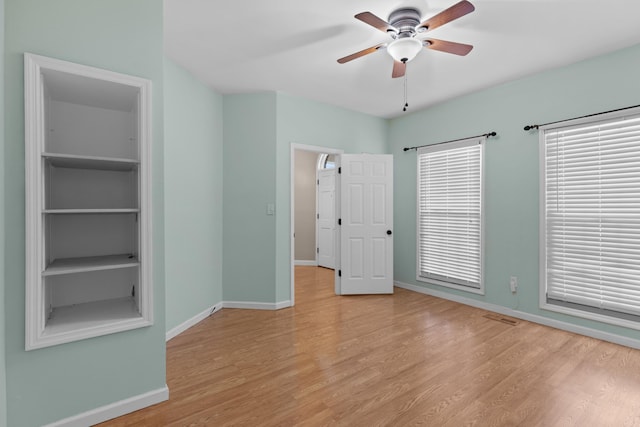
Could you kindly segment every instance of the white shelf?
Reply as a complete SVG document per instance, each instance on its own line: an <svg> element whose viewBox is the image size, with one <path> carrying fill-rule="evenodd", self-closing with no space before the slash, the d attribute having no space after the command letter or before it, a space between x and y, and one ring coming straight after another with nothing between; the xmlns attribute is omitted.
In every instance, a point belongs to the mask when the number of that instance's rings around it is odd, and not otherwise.
<svg viewBox="0 0 640 427"><path fill-rule="evenodd" d="M149 80L35 55L25 53L25 115L26 261L25 282L26 286L25 349L31 350L153 325L153 301L151 225L151 84Z"/></svg>
<svg viewBox="0 0 640 427"><path fill-rule="evenodd" d="M117 255L58 259L57 259L47 266L43 273L43 276L48 276L95 271L116 269L137 267L141 264L138 259L129 254Z"/></svg>
<svg viewBox="0 0 640 427"><path fill-rule="evenodd" d="M58 307L54 308L46 323L43 335L44 337L72 332L77 332L86 329L101 327L107 325L111 325L115 327L119 324L143 319L137 308L134 299L130 297L122 298Z"/></svg>
<svg viewBox="0 0 640 427"><path fill-rule="evenodd" d="M139 209L129 208L123 208L121 209L47 209L43 210L43 213L50 214L111 214L134 213L138 213L141 211Z"/></svg>
<svg viewBox="0 0 640 427"><path fill-rule="evenodd" d="M139 165L139 161L131 159L76 155L45 152L41 156L49 161L52 166L58 167L78 169L91 169L100 170L123 171L129 171L134 169Z"/></svg>

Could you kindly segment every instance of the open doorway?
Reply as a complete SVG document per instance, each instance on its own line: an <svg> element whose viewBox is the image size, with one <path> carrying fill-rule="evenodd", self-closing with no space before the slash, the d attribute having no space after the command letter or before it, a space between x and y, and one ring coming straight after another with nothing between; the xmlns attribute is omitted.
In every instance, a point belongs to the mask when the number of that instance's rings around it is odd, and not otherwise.
<svg viewBox="0 0 640 427"><path fill-rule="evenodd" d="M324 147L299 144L291 144L291 187L290 191L291 223L291 304L295 304L296 265L311 268L317 268L320 248L317 244L322 237L324 248L336 245L334 241L327 242L330 231L318 229L318 221L320 214L318 210L318 195L319 170L331 169L335 155L343 153L343 150ZM336 212L334 207L327 209L326 204L321 202L325 209L322 213L326 222L330 221L326 214ZM325 236L318 236L323 232Z"/></svg>

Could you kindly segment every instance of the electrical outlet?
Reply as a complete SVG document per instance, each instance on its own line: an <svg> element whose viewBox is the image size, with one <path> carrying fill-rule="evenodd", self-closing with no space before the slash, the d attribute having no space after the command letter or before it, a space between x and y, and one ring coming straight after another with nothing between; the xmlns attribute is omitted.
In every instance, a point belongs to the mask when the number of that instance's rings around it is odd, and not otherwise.
<svg viewBox="0 0 640 427"><path fill-rule="evenodd" d="M518 281L517 276L511 276L510 279L510 288L512 293L516 293L517 291L518 285Z"/></svg>

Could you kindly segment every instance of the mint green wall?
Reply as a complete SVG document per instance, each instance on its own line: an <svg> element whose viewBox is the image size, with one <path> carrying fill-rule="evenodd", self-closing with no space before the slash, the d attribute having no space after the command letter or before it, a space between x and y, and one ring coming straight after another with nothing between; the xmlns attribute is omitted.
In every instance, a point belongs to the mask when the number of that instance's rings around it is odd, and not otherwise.
<svg viewBox="0 0 640 427"><path fill-rule="evenodd" d="M290 301L290 260L292 248L290 244L291 216L290 198L291 180L291 152L290 148L292 143L343 149L345 153L387 153L387 120L286 94L277 93L277 122L276 197L277 210L276 223L276 301Z"/></svg>
<svg viewBox="0 0 640 427"><path fill-rule="evenodd" d="M223 300L231 301L277 303L290 301L290 181L290 146L294 143L344 149L348 153L387 153L387 125L386 120L281 93L262 93L258 94L228 95L224 97L224 174L223 219L224 223L223 252ZM267 203L275 203L275 216L266 215Z"/></svg>
<svg viewBox="0 0 640 427"><path fill-rule="evenodd" d="M640 45L634 47L488 89L392 120L390 124L390 141L395 160L395 239L394 264L396 280L483 301L526 312L639 339L640 332L610 326L539 310L538 264L539 188L538 133L522 131L525 125L559 120L638 104L640 59ZM416 152L402 152L402 147L431 143L485 133L496 130L498 138L489 139L486 146L485 217L485 272L486 296L480 296L425 284L416 280ZM508 284L511 275L519 277L518 295L511 295Z"/></svg>
<svg viewBox="0 0 640 427"><path fill-rule="evenodd" d="M275 217L281 213L280 207L276 206L276 215L266 215L267 203L275 203L276 143L276 93L262 93L246 95L229 95L224 97L223 200L223 301L265 302L275 303Z"/></svg>
<svg viewBox="0 0 640 427"><path fill-rule="evenodd" d="M165 211L166 327L168 331L222 300L222 178L223 98L197 80L188 72L170 60L165 59L164 88L165 134Z"/></svg>
<svg viewBox="0 0 640 427"><path fill-rule="evenodd" d="M86 0L5 0L5 80L5 198L5 232L7 252L5 258L6 357L8 425L21 427L38 426L124 399L164 387L165 383L164 252L163 179L163 91L162 2L154 0L114 0L108 1ZM24 111L23 94L23 55L26 51L152 79L153 85L153 228L155 320L154 326L28 352L24 352L24 265Z"/></svg>
<svg viewBox="0 0 640 427"><path fill-rule="evenodd" d="M4 252L5 241L4 234L4 167L0 167L0 427L6 427L6 380L5 357L5 307ZM0 166L4 165L4 90L4 55L5 51L4 44L4 0L0 0Z"/></svg>

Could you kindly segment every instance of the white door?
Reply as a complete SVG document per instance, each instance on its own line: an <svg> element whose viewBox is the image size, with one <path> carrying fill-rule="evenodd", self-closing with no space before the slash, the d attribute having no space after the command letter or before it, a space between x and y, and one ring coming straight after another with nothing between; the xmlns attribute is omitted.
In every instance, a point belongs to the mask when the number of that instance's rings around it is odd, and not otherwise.
<svg viewBox="0 0 640 427"><path fill-rule="evenodd" d="M339 168L337 189L339 200L339 208L337 209L339 242L337 258L336 294L380 294L393 293L393 159L392 155L349 154L339 156L338 164Z"/></svg>
<svg viewBox="0 0 640 427"><path fill-rule="evenodd" d="M318 265L324 267L335 269L335 183L336 169L325 169L318 172L318 191L317 196L318 204L317 223L317 241Z"/></svg>

